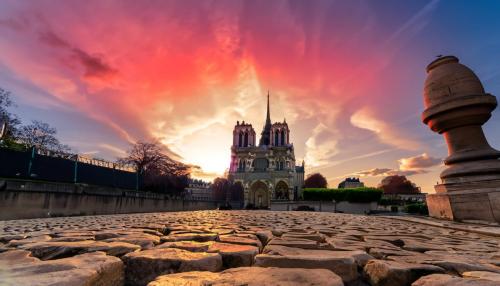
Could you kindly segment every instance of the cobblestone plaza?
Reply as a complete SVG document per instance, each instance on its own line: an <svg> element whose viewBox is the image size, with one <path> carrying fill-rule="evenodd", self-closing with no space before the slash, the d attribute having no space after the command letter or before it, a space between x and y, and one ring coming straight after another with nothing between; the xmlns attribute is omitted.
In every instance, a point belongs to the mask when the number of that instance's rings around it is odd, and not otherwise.
<svg viewBox="0 0 500 286"><path fill-rule="evenodd" d="M500 281L500 234L492 227L474 227L466 223L440 222L425 218L367 216L327 213L252 211L198 211L192 212L155 213L0 221L0 285L224 285L498 285Z"/></svg>

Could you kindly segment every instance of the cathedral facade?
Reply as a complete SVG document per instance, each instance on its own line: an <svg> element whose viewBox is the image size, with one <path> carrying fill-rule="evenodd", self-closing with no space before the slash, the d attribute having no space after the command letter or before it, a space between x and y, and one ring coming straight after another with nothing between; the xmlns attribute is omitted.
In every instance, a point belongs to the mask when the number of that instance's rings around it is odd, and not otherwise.
<svg viewBox="0 0 500 286"><path fill-rule="evenodd" d="M248 123L238 121L233 131L233 143L231 147L231 159L229 171L229 179L235 182L240 182L244 189L244 196L245 206L251 205L257 207L265 208L270 206L272 200L293 200L301 195L302 188L304 183L304 163L300 166L296 166L293 144L290 141L290 131L285 119L284 122L271 123L269 100L269 93L267 99L267 117L258 144L256 134L252 125Z"/></svg>

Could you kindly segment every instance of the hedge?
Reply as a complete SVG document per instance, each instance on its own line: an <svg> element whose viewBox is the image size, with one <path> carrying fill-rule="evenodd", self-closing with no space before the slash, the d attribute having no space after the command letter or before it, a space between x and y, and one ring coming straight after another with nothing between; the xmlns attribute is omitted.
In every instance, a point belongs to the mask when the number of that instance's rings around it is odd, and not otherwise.
<svg viewBox="0 0 500 286"><path fill-rule="evenodd" d="M305 188L303 191L303 196L304 200L313 201L330 201L334 200L338 202L343 201L362 203L377 201L381 199L383 192L381 189L366 187L362 187L360 188L343 188L337 189L315 188Z"/></svg>

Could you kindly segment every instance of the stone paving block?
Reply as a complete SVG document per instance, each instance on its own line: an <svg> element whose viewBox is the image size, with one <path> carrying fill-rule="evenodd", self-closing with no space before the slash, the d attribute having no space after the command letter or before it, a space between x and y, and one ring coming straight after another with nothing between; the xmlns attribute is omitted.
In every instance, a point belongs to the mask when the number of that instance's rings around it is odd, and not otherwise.
<svg viewBox="0 0 500 286"><path fill-rule="evenodd" d="M40 258L42 260L47 260L61 258L89 252L102 251L111 256L121 256L127 253L139 250L140 246L128 243L120 242L109 242L109 243L97 241L88 241L70 242L39 242L22 245L18 248L30 251L34 257Z"/></svg>
<svg viewBox="0 0 500 286"><path fill-rule="evenodd" d="M158 236L145 233L140 232L142 233L133 233L127 234L112 238L109 238L102 241L107 242L124 242L133 244L141 246L142 249L150 249L154 247L156 245L160 243L160 237Z"/></svg>
<svg viewBox="0 0 500 286"><path fill-rule="evenodd" d="M375 258L361 250L349 251L343 251L321 250L313 250L297 248L288 247L279 245L268 245L263 249L263 254L278 255L285 256L308 255L313 256L328 255L337 257L339 256L352 257L360 267L364 267L365 264L370 260Z"/></svg>
<svg viewBox="0 0 500 286"><path fill-rule="evenodd" d="M196 241L200 242L213 241L217 239L218 235L217 233L196 233L190 232L188 233L180 233L170 234L167 236L162 236L161 238L161 242L183 241Z"/></svg>
<svg viewBox="0 0 500 286"><path fill-rule="evenodd" d="M500 267L492 264L486 263L482 263L480 259L475 258L475 257L451 254L441 254L437 255L435 254L433 255L426 255L404 256L391 256L387 257L388 260L401 261L411 263L418 263L435 265L444 269L448 272L460 275L464 272L473 271L486 271L500 273Z"/></svg>
<svg viewBox="0 0 500 286"><path fill-rule="evenodd" d="M483 279L463 278L446 274L433 274L426 276L422 277L410 285L413 286L497 286L500 284L496 281L494 281Z"/></svg>
<svg viewBox="0 0 500 286"><path fill-rule="evenodd" d="M12 240L21 240L27 238L27 235L23 234L14 234L8 235L10 234L3 234L5 235L0 235L0 242L7 243Z"/></svg>
<svg viewBox="0 0 500 286"><path fill-rule="evenodd" d="M303 239L315 241L321 243L326 242L325 240L325 236L320 234L314 233L310 234L304 233L284 233L281 237L281 238L286 240Z"/></svg>
<svg viewBox="0 0 500 286"><path fill-rule="evenodd" d="M325 243L323 244L316 241L304 239L288 239L278 238L274 238L267 244L270 245L280 245L290 247L300 248L307 249L333 249L333 247L329 244Z"/></svg>
<svg viewBox="0 0 500 286"><path fill-rule="evenodd" d="M462 277L467 278L471 278L484 279L486 280L498 282L500 285L500 273L497 273L485 271L472 271L470 272L466 272L462 273Z"/></svg>
<svg viewBox="0 0 500 286"><path fill-rule="evenodd" d="M165 242L155 247L158 248L176 248L185 250L193 252L207 252L210 246L214 243L216 242L212 241L204 242L188 241L177 241L173 242Z"/></svg>
<svg viewBox="0 0 500 286"><path fill-rule="evenodd" d="M6 246L11 247L17 247L26 244L38 242L43 242L52 240L52 237L48 235L41 235L39 236L29 237L24 239L16 240L10 240L6 245Z"/></svg>
<svg viewBox="0 0 500 286"><path fill-rule="evenodd" d="M249 245L254 246L259 248L259 251L262 250L262 244L258 238L256 236L252 237L247 236L229 235L223 235L219 237L218 241L225 243L231 243L236 244Z"/></svg>
<svg viewBox="0 0 500 286"><path fill-rule="evenodd" d="M322 269L278 268L242 267L240 268L233 268L220 273L202 272L189 272L160 276L154 281L148 284L148 286L205 286L209 285L214 286L230 285L249 286L343 286L342 278L330 271Z"/></svg>
<svg viewBox="0 0 500 286"><path fill-rule="evenodd" d="M43 261L31 256L29 251L19 250L13 250L0 254L0 285L5 286L19 286L23 285L52 286L56 285L83 286L119 286L123 285L124 279L124 267L122 262L119 258L108 256L102 252L96 252L83 254L57 260Z"/></svg>
<svg viewBox="0 0 500 286"><path fill-rule="evenodd" d="M371 260L365 265L364 270L369 279L369 282L374 286L402 286L409 285L422 276L437 273L445 273L444 269L432 265L418 264L414 264L402 262L378 260Z"/></svg>
<svg viewBox="0 0 500 286"><path fill-rule="evenodd" d="M259 253L259 248L255 246L249 245L243 245L226 243L216 242L211 244L207 252L212 253L219 253L222 258L224 267L227 268L239 267L250 266L253 264L255 256Z"/></svg>
<svg viewBox="0 0 500 286"><path fill-rule="evenodd" d="M368 253L378 259L385 259L390 256L417 256L420 254L418 253L400 249L388 249L373 247L375 248L369 248Z"/></svg>
<svg viewBox="0 0 500 286"><path fill-rule="evenodd" d="M153 249L130 253L122 257L126 267L126 285L137 286L144 285L153 280L158 276L165 274L172 273L192 271L209 271L213 272L222 270L222 257L217 253L191 252L180 249L172 248L164 248L160 249Z"/></svg>
<svg viewBox="0 0 500 286"><path fill-rule="evenodd" d="M315 269L326 269L331 271L342 277L344 282L355 281L358 277L357 264L354 258L348 254L333 252L335 251L318 251L315 253L305 254L305 253L290 255L278 255L260 254L255 257L255 266L264 267L298 268Z"/></svg>

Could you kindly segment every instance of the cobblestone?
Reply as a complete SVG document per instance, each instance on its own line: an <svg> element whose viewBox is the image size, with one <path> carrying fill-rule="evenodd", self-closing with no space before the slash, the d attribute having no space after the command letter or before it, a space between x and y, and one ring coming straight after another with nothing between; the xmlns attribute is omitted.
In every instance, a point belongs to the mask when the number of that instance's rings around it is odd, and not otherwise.
<svg viewBox="0 0 500 286"><path fill-rule="evenodd" d="M484 228L452 223L440 224L430 220L341 214L304 212L239 211L198 211L192 212L134 214L0 221L0 279L0 285L52 285L56 282L62 285L90 285L88 281L116 285L244 285L413 285L497 285L500 274L500 238L493 227Z"/></svg>

